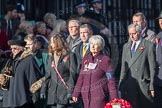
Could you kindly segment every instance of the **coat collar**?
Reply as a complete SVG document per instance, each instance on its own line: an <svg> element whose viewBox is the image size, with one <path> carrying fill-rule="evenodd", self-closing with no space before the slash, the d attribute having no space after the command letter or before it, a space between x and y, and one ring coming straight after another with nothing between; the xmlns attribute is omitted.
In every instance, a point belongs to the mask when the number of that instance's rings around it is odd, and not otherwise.
<svg viewBox="0 0 162 108"><path fill-rule="evenodd" d="M129 41L126 47L126 52L128 52L126 56L128 60L129 64L128 62L130 68L136 61L138 59L145 49L145 41L146 40L142 39L139 45L136 50L135 54L134 54L132 58L131 56L131 49L132 41Z"/></svg>

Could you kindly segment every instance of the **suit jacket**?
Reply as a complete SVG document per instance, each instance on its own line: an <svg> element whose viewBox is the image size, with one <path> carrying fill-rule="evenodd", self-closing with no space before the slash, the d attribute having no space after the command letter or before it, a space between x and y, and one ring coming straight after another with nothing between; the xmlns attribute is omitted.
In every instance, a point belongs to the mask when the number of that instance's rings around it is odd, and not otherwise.
<svg viewBox="0 0 162 108"><path fill-rule="evenodd" d="M156 86L161 86L162 88L162 32L160 32L160 34L159 32L157 36L158 42L156 42L156 59L157 65L155 77L155 81L154 82Z"/></svg>
<svg viewBox="0 0 162 108"><path fill-rule="evenodd" d="M82 56L83 46L83 42L79 43L81 44L78 44L74 52L76 54L77 58L77 64L78 64L77 68L77 72L78 74L80 70L83 57ZM84 56L85 56L90 53L90 47L89 47L86 52Z"/></svg>
<svg viewBox="0 0 162 108"><path fill-rule="evenodd" d="M143 95L144 99L149 100L147 102L151 102L152 100L151 96L149 91L154 89L153 85L155 72L155 63L156 65L155 59L156 61L155 54L155 45L152 43L144 39L142 39L136 51L132 58L131 55L131 50L130 52L132 42L130 41L129 41L125 44L123 48L122 63L120 79L119 84L119 88L123 97L123 98L127 97L131 100L128 100L133 103L137 101L135 100L138 100L138 98L137 94L144 94L140 97L142 97ZM147 103L145 102L147 101L140 100L142 102L143 101L143 105L144 104L149 106L146 108L150 108L150 103ZM132 107L135 108L143 108L141 107ZM130 98L133 97L132 99ZM137 104L139 104L138 102Z"/></svg>
<svg viewBox="0 0 162 108"><path fill-rule="evenodd" d="M155 32L151 31L153 30L148 29L147 28L144 32L143 36L145 39L150 41L153 42L155 41L155 36L156 38L155 34L156 36Z"/></svg>
<svg viewBox="0 0 162 108"><path fill-rule="evenodd" d="M74 39L69 35L66 40L67 40L67 41L69 44L69 46L72 52L74 52L75 49L80 42L81 44L81 40L79 36Z"/></svg>

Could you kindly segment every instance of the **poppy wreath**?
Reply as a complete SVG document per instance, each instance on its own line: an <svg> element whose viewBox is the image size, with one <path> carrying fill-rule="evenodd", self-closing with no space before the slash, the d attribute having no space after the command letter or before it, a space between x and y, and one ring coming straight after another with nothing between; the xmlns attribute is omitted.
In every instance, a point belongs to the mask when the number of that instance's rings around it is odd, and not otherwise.
<svg viewBox="0 0 162 108"><path fill-rule="evenodd" d="M106 104L104 108L132 108L131 104L127 101L123 99L118 99L116 98L107 103Z"/></svg>

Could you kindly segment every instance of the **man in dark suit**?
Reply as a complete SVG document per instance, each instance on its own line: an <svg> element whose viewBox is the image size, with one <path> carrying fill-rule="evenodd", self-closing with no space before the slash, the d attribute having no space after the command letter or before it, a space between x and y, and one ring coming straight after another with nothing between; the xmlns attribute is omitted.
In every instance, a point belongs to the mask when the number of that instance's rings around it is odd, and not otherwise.
<svg viewBox="0 0 162 108"><path fill-rule="evenodd" d="M156 39L155 38L156 42L155 40L156 44L156 54L157 68L155 76L154 86L155 92L154 102L155 104L155 108L161 108L162 106L162 31L158 33ZM158 18L155 18L158 20L161 31L162 29L162 10Z"/></svg>
<svg viewBox="0 0 162 108"><path fill-rule="evenodd" d="M153 86L155 70L155 47L154 43L150 42L147 40L142 38L141 34L141 27L135 24L132 24L128 26L128 28L129 36L131 41L129 41L125 44L123 48L122 63L120 79L119 84L119 89L121 92L121 96L122 98L127 100L131 103L133 108L152 108L153 106L154 87Z"/></svg>
<svg viewBox="0 0 162 108"><path fill-rule="evenodd" d="M80 29L80 38L82 42L79 44L78 45L75 50L76 51L74 51L77 57L78 67L78 71L77 71L79 74L81 64L82 62L83 57L85 56L90 52L89 47L89 42L88 41L91 36L92 36L93 32L91 26L87 24L83 24L82 26L81 24L79 31Z"/></svg>

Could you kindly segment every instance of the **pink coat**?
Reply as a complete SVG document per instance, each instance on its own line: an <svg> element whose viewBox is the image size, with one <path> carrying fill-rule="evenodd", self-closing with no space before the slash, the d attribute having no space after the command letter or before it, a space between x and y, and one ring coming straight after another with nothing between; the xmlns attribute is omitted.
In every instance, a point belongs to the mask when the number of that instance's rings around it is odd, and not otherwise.
<svg viewBox="0 0 162 108"><path fill-rule="evenodd" d="M79 97L80 93L82 97L83 98L84 108L104 108L105 104L110 100L114 98L117 98L117 91L116 86L115 79L113 76L113 69L112 67L110 58L102 53L97 54L99 55L94 56L94 57L90 54L83 58L82 65L79 77L75 86L75 88L72 95L74 97ZM106 75L107 73L107 77Z"/></svg>

